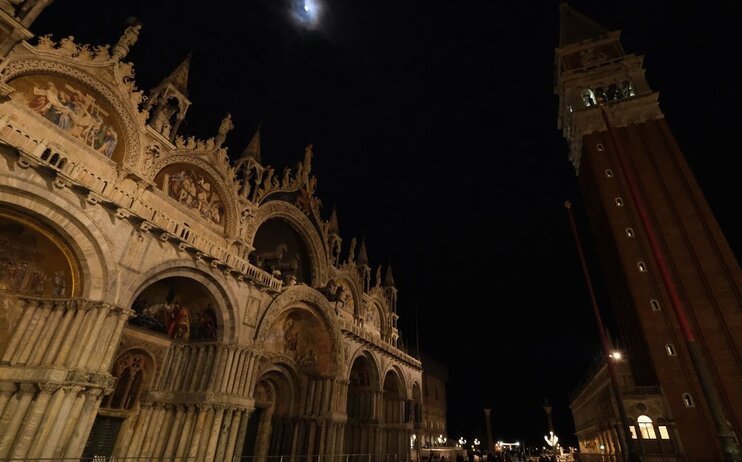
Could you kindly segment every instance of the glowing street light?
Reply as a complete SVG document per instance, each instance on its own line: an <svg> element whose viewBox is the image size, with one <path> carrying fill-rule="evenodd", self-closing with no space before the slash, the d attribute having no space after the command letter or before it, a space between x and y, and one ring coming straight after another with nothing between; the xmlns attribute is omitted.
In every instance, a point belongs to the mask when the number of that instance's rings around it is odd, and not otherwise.
<svg viewBox="0 0 742 462"><path fill-rule="evenodd" d="M554 431L550 431L548 436L544 436L544 438L547 444L552 448L557 444L558 438L553 432Z"/></svg>
<svg viewBox="0 0 742 462"><path fill-rule="evenodd" d="M458 440L458 443L460 447L462 447L466 444L467 440L462 437L461 436Z"/></svg>
<svg viewBox="0 0 742 462"><path fill-rule="evenodd" d="M611 353L610 352L609 357L616 361L620 361L622 358L622 353L619 351L615 351Z"/></svg>

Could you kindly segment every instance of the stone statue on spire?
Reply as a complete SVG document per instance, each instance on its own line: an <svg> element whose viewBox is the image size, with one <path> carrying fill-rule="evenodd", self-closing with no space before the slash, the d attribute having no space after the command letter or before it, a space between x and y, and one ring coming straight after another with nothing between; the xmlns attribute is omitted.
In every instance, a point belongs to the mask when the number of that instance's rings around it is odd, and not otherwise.
<svg viewBox="0 0 742 462"><path fill-rule="evenodd" d="M218 133L215 138L215 143L217 148L220 148L223 144L226 138L228 132L234 128L231 117L231 113L227 113L225 117L223 118L219 128Z"/></svg>
<svg viewBox="0 0 742 462"><path fill-rule="evenodd" d="M305 148L305 153L304 157L302 175L304 182L308 182L310 177L311 169L311 162L313 155L313 144L309 143Z"/></svg>
<svg viewBox="0 0 742 462"><path fill-rule="evenodd" d="M131 25L127 27L118 41L114 46L112 52L112 58L117 61L119 61L128 55L131 46L135 45L142 27L140 22L135 20Z"/></svg>

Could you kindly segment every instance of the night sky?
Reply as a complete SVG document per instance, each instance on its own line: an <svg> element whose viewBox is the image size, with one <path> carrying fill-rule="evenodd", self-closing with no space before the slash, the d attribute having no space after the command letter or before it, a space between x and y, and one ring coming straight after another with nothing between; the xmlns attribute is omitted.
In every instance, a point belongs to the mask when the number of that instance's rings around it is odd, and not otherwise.
<svg viewBox="0 0 742 462"><path fill-rule="evenodd" d="M417 346L450 367L448 436L485 439L483 407L492 407L495 439L540 441L547 425L542 405L546 396L553 403L556 431L564 442L575 444L568 394L581 382L599 350L597 334L563 203L571 198L586 246L590 243L567 146L556 126L557 100L553 93L554 49L558 42L558 1L468 2L317 0L324 10L316 25L298 22L292 13L304 4L285 0L251 0L227 2L56 0L31 28L38 35L75 36L77 42L115 44L129 16L144 22L141 36L128 57L135 65L138 87L148 91L192 52L189 97L193 103L181 132L204 139L215 135L221 119L229 111L236 127L226 139L232 158L238 156L261 123L263 161L280 169L301 160L306 143L314 143L314 166L326 218L335 204L346 251L352 236L365 237L373 267L391 262L399 291L400 330L408 350L414 355ZM740 131L740 43L731 1L693 2L628 0L609 2L574 1L570 4L610 29L621 29L625 51L644 55L649 84L660 93L661 107L737 256L742 255L742 222L739 218L740 178L734 166L741 152L735 135ZM605 298L597 272L592 272L601 299Z"/></svg>

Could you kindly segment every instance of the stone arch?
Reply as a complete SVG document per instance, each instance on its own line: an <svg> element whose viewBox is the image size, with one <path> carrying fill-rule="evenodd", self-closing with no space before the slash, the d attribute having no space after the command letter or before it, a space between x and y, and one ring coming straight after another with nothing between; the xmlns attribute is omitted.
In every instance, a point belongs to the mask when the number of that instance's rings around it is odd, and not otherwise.
<svg viewBox="0 0 742 462"><path fill-rule="evenodd" d="M376 433L376 426L373 422L378 418L377 412L379 391L381 389L378 363L370 351L360 347L349 363L348 388L345 411L347 418L345 434L344 449L345 454L365 454L375 452L375 445L373 439Z"/></svg>
<svg viewBox="0 0 742 462"><path fill-rule="evenodd" d="M266 457L291 453L291 443L293 428L293 420L296 414L299 401L299 381L294 372L289 365L279 362L275 362L264 370L257 379L252 389L251 395L254 399L255 407L247 423L247 429L242 446L242 457L253 457L257 460L266 460Z"/></svg>
<svg viewBox="0 0 742 462"><path fill-rule="evenodd" d="M359 358L363 358L371 364L372 368L373 376L375 387L375 391L380 391L381 389L383 377L381 373L381 367L380 362L371 351L362 346L359 347L348 361L348 373L345 379L349 380L352 366Z"/></svg>
<svg viewBox="0 0 742 462"><path fill-rule="evenodd" d="M353 277L349 274L342 272L343 273L338 273L333 277L337 286L343 286L345 290L349 291L352 303L352 309L348 309L348 307L344 306L340 309L344 309L347 312L352 312L353 316L360 316L363 305L362 293Z"/></svg>
<svg viewBox="0 0 742 462"><path fill-rule="evenodd" d="M244 239L252 245L259 227L270 219L279 218L289 223L304 241L310 257L311 279L312 285L316 287L323 286L327 282L329 275L329 261L327 255L327 251L324 241L308 217L296 207L288 203L276 200L265 203L258 208L255 216L249 224L245 233Z"/></svg>
<svg viewBox="0 0 742 462"><path fill-rule="evenodd" d="M408 451L409 441L407 433L401 427L406 422L405 409L406 404L405 400L406 392L404 381L404 377L399 371L397 367L391 366L386 369L383 380L382 393L381 413L379 421L385 423L385 427L382 433L382 443L381 448L383 454L396 454L400 458L404 456Z"/></svg>
<svg viewBox="0 0 742 462"><path fill-rule="evenodd" d="M420 427L422 424L422 389L420 384L416 379L412 384L411 400L412 402L411 416L413 420L415 427Z"/></svg>
<svg viewBox="0 0 742 462"><path fill-rule="evenodd" d="M0 207L7 208L39 222L51 229L61 237L77 259L82 280L80 297L114 303L115 295L117 289L118 273L117 266L113 258L113 253L109 247L103 234L94 222L80 209L71 205L67 200L60 196L31 183L8 175L0 186Z"/></svg>
<svg viewBox="0 0 742 462"><path fill-rule="evenodd" d="M288 312L294 310L303 310L317 317L326 331L330 342L330 360L332 368L329 375L340 376L343 370L344 358L344 352L341 332L337 324L333 309L325 297L318 291L306 286L293 286L287 289L270 304L258 322L254 338L256 344L265 345L270 342L269 338L277 321Z"/></svg>
<svg viewBox="0 0 742 462"><path fill-rule="evenodd" d="M154 163L150 170L153 174L153 179L156 179L161 172L168 167L179 165L184 165L197 168L205 172L208 177L212 181L218 195L222 199L224 210L224 218L223 223L225 236L236 236L238 224L238 212L237 199L233 185L229 183L224 174L217 169L205 158L191 154L176 154L165 157ZM198 213L194 210L194 214Z"/></svg>
<svg viewBox="0 0 742 462"><path fill-rule="evenodd" d="M224 281L199 267L191 259L181 259L166 262L156 266L141 274L122 292L119 298L121 306L131 307L139 295L154 284L167 278L181 278L194 280L207 290L216 304L216 311L222 324L217 335L217 340L226 343L230 343L236 340L237 332L235 320L236 300Z"/></svg>
<svg viewBox="0 0 742 462"><path fill-rule="evenodd" d="M13 81L34 76L47 76L71 81L92 90L95 97L100 97L102 103L110 107L112 113L111 117L116 120L112 125L120 127L122 133L118 134L118 143L123 143L123 149L117 162L135 168L140 155L140 123L136 108L129 102L120 97L120 91L109 84L104 82L95 75L96 71L87 72L56 61L25 57L17 60L11 60L0 72L0 78L5 83L13 86ZM109 75L106 71L105 75Z"/></svg>

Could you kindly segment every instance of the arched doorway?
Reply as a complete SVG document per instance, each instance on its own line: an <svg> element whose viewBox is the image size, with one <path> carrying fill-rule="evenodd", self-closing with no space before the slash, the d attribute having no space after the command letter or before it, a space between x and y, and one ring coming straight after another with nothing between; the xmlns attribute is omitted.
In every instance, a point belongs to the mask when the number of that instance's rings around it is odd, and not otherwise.
<svg viewBox="0 0 742 462"><path fill-rule="evenodd" d="M300 302L283 311L270 321L265 331L259 332L259 347L265 355L265 360L272 363L257 381L254 389L255 409L249 421L242 452L245 457L255 457L258 462L273 456L308 457L324 456L333 451L328 442L331 438L326 412L333 403L332 392L338 367L332 331L314 307Z"/></svg>
<svg viewBox="0 0 742 462"><path fill-rule="evenodd" d="M248 460L265 460L270 457L291 454L294 429L294 420L295 387L293 381L289 379L288 371L282 370L274 370L265 374L256 385L254 394L255 408L248 421L242 456Z"/></svg>
<svg viewBox="0 0 742 462"><path fill-rule="evenodd" d="M378 419L375 410L379 386L378 374L374 363L364 354L355 359L351 368L349 380L346 410L347 418L345 433L345 453L354 455L357 460L363 459L362 454L374 453L376 444L378 423Z"/></svg>
<svg viewBox="0 0 742 462"><path fill-rule="evenodd" d="M407 457L408 452L408 427L405 421L405 397L403 384L398 375L395 371L389 370L384 379L382 397L382 413L381 417L382 427L382 443L381 450L382 454L391 456L396 455L397 461Z"/></svg>

